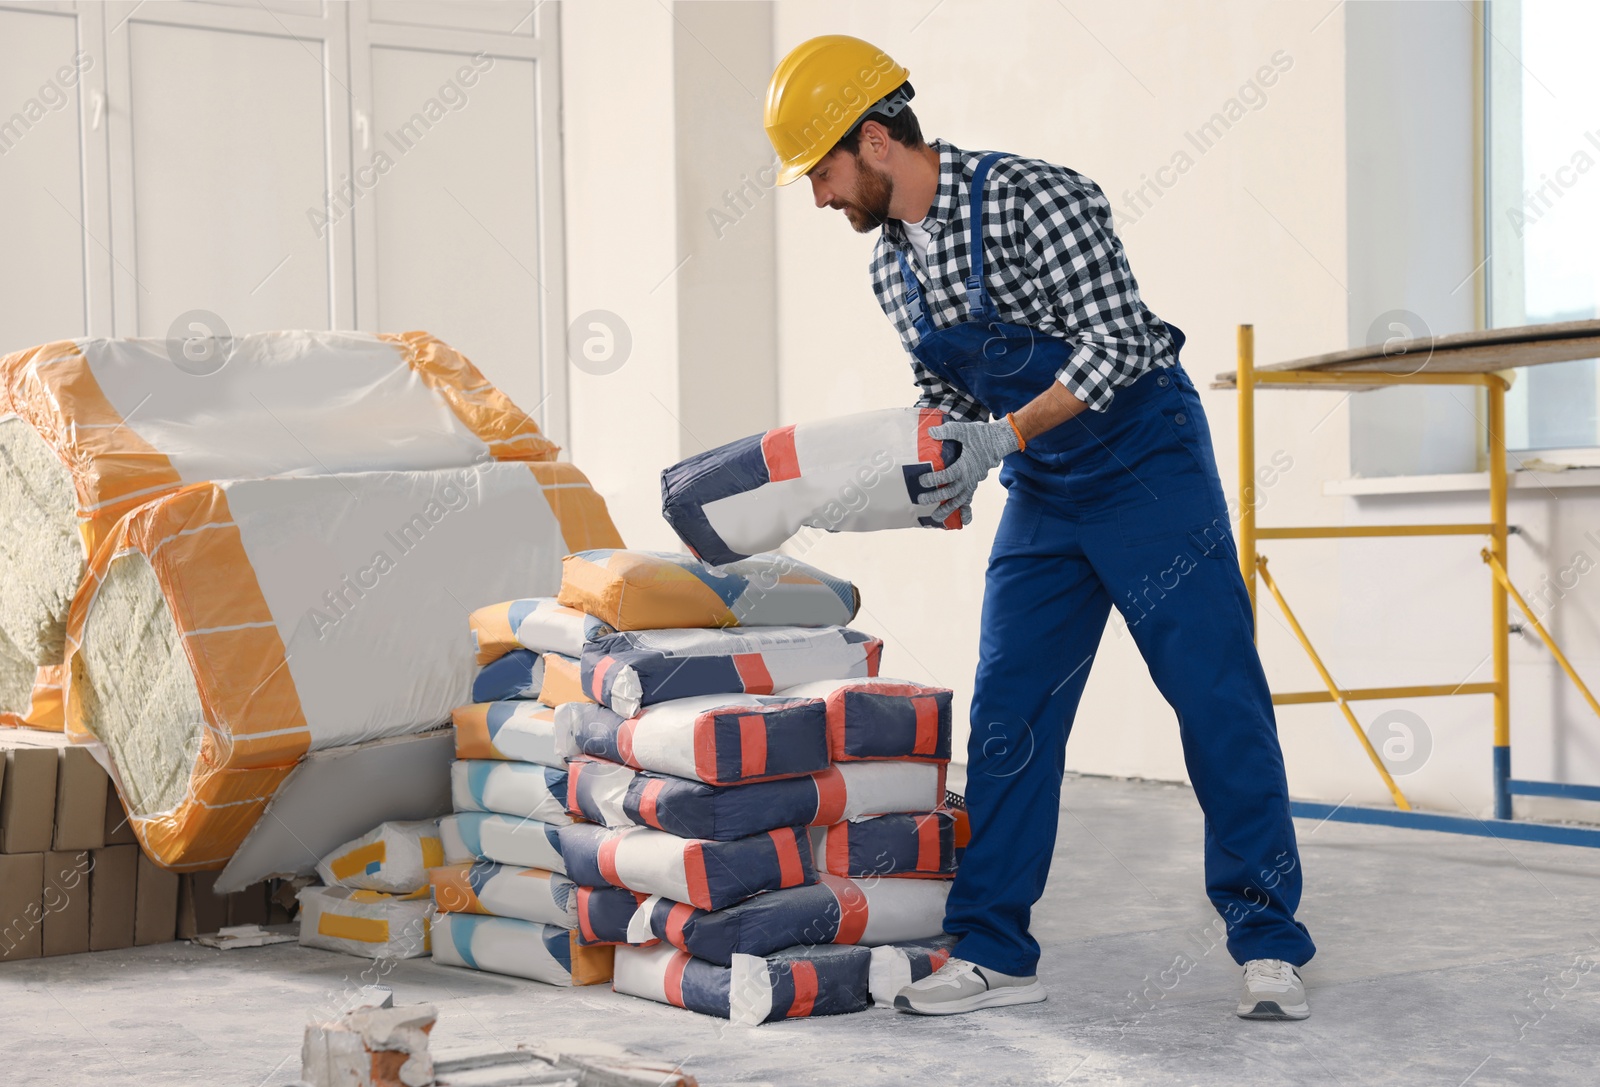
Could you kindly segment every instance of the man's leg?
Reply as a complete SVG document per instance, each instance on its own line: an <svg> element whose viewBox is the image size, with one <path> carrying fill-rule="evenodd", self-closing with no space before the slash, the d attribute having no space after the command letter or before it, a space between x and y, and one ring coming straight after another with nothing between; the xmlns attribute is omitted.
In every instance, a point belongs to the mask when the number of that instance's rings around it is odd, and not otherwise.
<svg viewBox="0 0 1600 1087"><path fill-rule="evenodd" d="M1077 525L1014 493L1008 499L990 558L983 602L978 665L971 716L966 800L973 832L948 900L944 930L959 937L952 955L1009 976L1034 975L1040 948L1028 932L1031 909L1044 890L1055 843L1066 739L1109 612L1110 598L1079 547Z"/></svg>
<svg viewBox="0 0 1600 1087"><path fill-rule="evenodd" d="M1159 690L1177 713L1186 764L1205 819L1206 891L1227 924L1229 949L1235 960L1280 959L1299 967L1316 951L1305 927L1295 920L1302 880L1284 768L1268 688L1254 643L1249 604L1226 518L1209 525L1166 525L1163 501L1120 511L1117 519L1089 533L1088 550L1098 572L1124 616Z"/></svg>

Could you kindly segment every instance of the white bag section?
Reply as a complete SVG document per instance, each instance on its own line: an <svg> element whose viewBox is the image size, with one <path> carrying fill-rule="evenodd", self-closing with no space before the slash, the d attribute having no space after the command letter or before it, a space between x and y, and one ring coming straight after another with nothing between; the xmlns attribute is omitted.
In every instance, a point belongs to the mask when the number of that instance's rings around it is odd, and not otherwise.
<svg viewBox="0 0 1600 1087"><path fill-rule="evenodd" d="M387 822L333 851L319 862L316 872L324 884L408 895L428 885L428 869L441 864L443 853L436 819L407 822Z"/></svg>
<svg viewBox="0 0 1600 1087"><path fill-rule="evenodd" d="M299 945L337 951L369 959L397 959L419 957L430 952L430 917L436 911L431 896L404 898L373 891L341 887L308 886L299 890Z"/></svg>
<svg viewBox="0 0 1600 1087"><path fill-rule="evenodd" d="M446 865L482 859L520 867L543 869L565 874L566 868L561 852L555 826L538 821L491 813L464 812L441 817L440 830Z"/></svg>
<svg viewBox="0 0 1600 1087"><path fill-rule="evenodd" d="M457 812L493 812L534 819L553 825L563 825L572 821L567 811L565 793L566 772L530 763L487 760L455 761L451 768L453 809ZM557 792L552 792L551 781L556 783Z"/></svg>

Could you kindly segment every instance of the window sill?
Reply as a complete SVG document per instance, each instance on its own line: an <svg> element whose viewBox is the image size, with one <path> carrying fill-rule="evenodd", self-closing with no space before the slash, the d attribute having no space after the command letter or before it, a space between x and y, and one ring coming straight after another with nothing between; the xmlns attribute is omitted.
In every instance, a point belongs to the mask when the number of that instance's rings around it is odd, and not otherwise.
<svg viewBox="0 0 1600 1087"><path fill-rule="evenodd" d="M1325 481L1322 488L1323 495L1361 497L1391 495L1434 494L1458 492L1488 492L1489 476L1486 471L1477 473L1442 474L1357 478ZM1576 467L1558 471L1513 471L1507 474L1510 491L1529 490L1553 490L1579 488L1600 488L1600 468Z"/></svg>

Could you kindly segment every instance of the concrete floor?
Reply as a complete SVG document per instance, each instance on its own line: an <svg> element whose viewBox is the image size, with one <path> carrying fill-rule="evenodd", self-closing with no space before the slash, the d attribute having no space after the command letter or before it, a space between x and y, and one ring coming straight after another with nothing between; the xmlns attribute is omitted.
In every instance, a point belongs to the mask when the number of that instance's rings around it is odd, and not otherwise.
<svg viewBox="0 0 1600 1087"><path fill-rule="evenodd" d="M1314 1017L1303 1023L1247 1023L1233 1017L1238 971L1219 944L1205 954L1218 931L1201 889L1199 812L1187 788L1079 777L1067 783L1056 872L1036 920L1050 1000L1040 1005L942 1020L918 1019L876 1009L863 1014L747 1028L596 989L564 990L410 960L373 979L393 986L398 1003L433 1001L440 1010L434 1050L578 1037L603 1039L682 1064L705 1084L1379 1084L1593 1084L1600 1081L1600 992L1600 912L1600 851L1329 823L1299 825L1307 883L1303 917L1322 949L1306 971ZM173 945L0 965L0 1081L9 1085L284 1084L295 1079L304 1021L361 978L362 960L289 946L227 952ZM1200 961L1174 984L1159 978L1182 953Z"/></svg>

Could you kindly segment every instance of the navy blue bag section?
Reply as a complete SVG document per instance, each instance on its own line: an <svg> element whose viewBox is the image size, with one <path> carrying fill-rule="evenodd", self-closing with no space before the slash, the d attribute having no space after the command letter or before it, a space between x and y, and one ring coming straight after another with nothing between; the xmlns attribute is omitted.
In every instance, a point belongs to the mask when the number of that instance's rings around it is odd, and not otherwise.
<svg viewBox="0 0 1600 1087"><path fill-rule="evenodd" d="M762 726L766 772L756 776L762 778L804 777L829 767L826 727L826 706L821 700L795 700L787 706L782 698L767 698L777 708L731 707L725 712L712 713L715 761L715 773L696 756L696 773L727 783L718 788L737 788L744 771L744 735L739 718L746 716L758 716ZM577 704L570 710L563 706L563 723L581 755L637 767L638 763L622 747L621 737L631 720L599 704ZM685 836L726 838L743 836L779 826L806 825L815 813L815 802L809 816L743 832ZM718 811L735 812L742 800L718 804ZM807 795L816 798L816 784L807 782ZM648 727L648 706L639 720L641 727ZM677 781L689 784L689 778L672 778ZM602 823L597 816L584 815ZM736 830L737 820L729 824Z"/></svg>
<svg viewBox="0 0 1600 1087"><path fill-rule="evenodd" d="M704 962L691 959L685 966L680 983L682 1006L688 1010L725 1019L730 1016L730 998L731 974L728 969Z"/></svg>
<svg viewBox="0 0 1600 1087"><path fill-rule="evenodd" d="M864 1010L869 1004L870 949L861 946L829 945L823 946L789 948L766 957L767 972L773 988L772 1009L764 1021L771 1022L786 1019L796 999L796 969L800 964L809 967L808 974L814 973L815 988L809 1004L808 1016L843 1014ZM809 994L812 987L809 979L803 987Z"/></svg>
<svg viewBox="0 0 1600 1087"><path fill-rule="evenodd" d="M906 757L916 749L917 719L915 706L904 696L847 688L841 693L844 712L844 755L853 759L893 759ZM933 697L937 706L937 743L932 754L918 754L917 758L934 758L948 760L951 756L952 714L952 691L931 689L925 697Z"/></svg>
<svg viewBox="0 0 1600 1087"><path fill-rule="evenodd" d="M679 940L669 938L668 918L679 904L665 899L656 901L649 917L653 934L698 958L724 966L730 966L735 953L763 956L793 946L831 943L838 933L842 909L835 892L825 884L773 891L717 911L693 910L682 925Z"/></svg>
<svg viewBox="0 0 1600 1087"><path fill-rule="evenodd" d="M476 703L536 699L539 692L539 684L534 681L535 674L542 666L541 654L525 649L518 649L506 654L482 668L473 682L472 701Z"/></svg>
<svg viewBox="0 0 1600 1087"><path fill-rule="evenodd" d="M730 842L702 842L700 852L704 865L704 883L707 899L702 908L721 909L765 891L782 889L785 884L779 857L773 839L763 834ZM569 878L583 886L618 886L603 874L600 862L600 850L603 843L618 832L590 824L575 823L561 828L559 834L563 859ZM799 860L799 886L817 882L806 828L787 828L778 835L792 835ZM691 871L689 878L691 885L700 881L698 875ZM660 893L649 887L632 888L647 893Z"/></svg>
<svg viewBox="0 0 1600 1087"><path fill-rule="evenodd" d="M834 874L855 878L902 875L913 873L925 876L954 875L958 859L955 847L955 815L949 811L919 814L894 814L879 816L844 825L847 829L848 871L836 871L829 867L834 850L831 837L829 843L829 860L824 862L824 868ZM918 828L930 820L936 823L939 843L937 872L930 872L918 869L921 839Z"/></svg>
<svg viewBox="0 0 1600 1087"><path fill-rule="evenodd" d="M578 944L586 946L605 944L627 944L627 928L639 904L639 897L627 889L607 886L581 887L578 893L579 926L575 931Z"/></svg>
<svg viewBox="0 0 1600 1087"><path fill-rule="evenodd" d="M635 825L647 826L683 837L710 840L732 840L784 827L810 824L816 818L819 798L816 782L811 776L740 785L721 786L630 768L631 778L622 804L625 817ZM588 765L605 768L605 764L576 761L571 765L580 770L576 778L574 815L597 824L607 821L594 797L594 790L606 781L604 776L580 772Z"/></svg>
<svg viewBox="0 0 1600 1087"><path fill-rule="evenodd" d="M661 472L663 516L696 558L712 565L722 565L747 557L728 548L711 526L703 511L703 505L753 489L771 481L762 450L763 434L756 434L691 457Z"/></svg>

